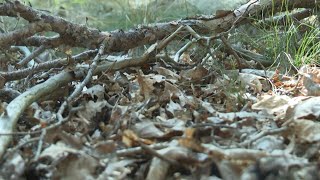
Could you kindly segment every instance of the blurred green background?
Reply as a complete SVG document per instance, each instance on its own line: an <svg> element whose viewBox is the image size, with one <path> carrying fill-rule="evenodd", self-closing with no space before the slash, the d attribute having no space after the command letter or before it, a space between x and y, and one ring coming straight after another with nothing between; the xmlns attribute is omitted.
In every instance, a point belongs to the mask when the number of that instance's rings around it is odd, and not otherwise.
<svg viewBox="0 0 320 180"><path fill-rule="evenodd" d="M215 10L220 9L232 9L240 4L246 2L243 0L222 0L224 1L216 0L104 0L106 1L98 0L50 0L46 1L40 0L29 0L32 6L41 10L45 10L55 15L61 16L71 21L83 24L103 30L127 29L139 24L146 24L156 22L164 22L198 14L214 14Z"/></svg>

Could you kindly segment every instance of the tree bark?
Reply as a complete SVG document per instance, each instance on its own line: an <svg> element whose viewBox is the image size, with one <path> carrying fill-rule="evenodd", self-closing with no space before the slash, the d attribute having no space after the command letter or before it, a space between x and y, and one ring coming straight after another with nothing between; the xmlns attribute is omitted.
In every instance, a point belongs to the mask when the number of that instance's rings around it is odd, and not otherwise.
<svg viewBox="0 0 320 180"><path fill-rule="evenodd" d="M98 47L102 40L107 39L106 53L125 51L142 45L151 44L168 36L181 26L190 26L198 33L213 36L217 35L220 33L227 31L232 27L248 22L247 17L256 18L263 16L263 17L267 17L278 12L289 10L296 8L314 8L320 4L320 2L312 0L289 0L285 1L281 0L266 0L262 1L252 0L233 11L222 15L218 14L215 16L203 16L179 20L166 23L160 23L142 26L128 30L129 31L118 30L110 32L101 32L97 29L90 28L83 25L72 23L62 18L45 13L24 5L17 1L9 2L0 5L0 16L22 17L31 23L41 21L46 24L50 25L52 31L58 33L60 37L60 41L56 42L55 40L43 37L31 36L26 39L15 40L15 44L19 45L34 46L40 46L45 43L49 46L58 46L60 43L74 47L84 47L92 49ZM8 44L0 39L0 47L8 46ZM181 36L187 34L186 32L181 32ZM9 34L4 34L1 36L6 36Z"/></svg>
<svg viewBox="0 0 320 180"><path fill-rule="evenodd" d="M182 26L189 26L199 34L206 35L213 37L218 37L224 33L235 27L248 22L255 18L270 16L275 13L296 8L314 8L320 4L320 2L313 0L288 0L284 2L283 0L268 0L260 1L252 0L233 11L217 14L214 16L200 16L164 23L160 23L137 27L127 31L120 30L109 32L101 32L97 29L90 28L86 26L73 23L61 18L39 11L27 6L16 0L17 1L6 1L0 5L0 16L20 17L28 21L32 24L25 29L21 29L14 32L4 33L0 35L0 48L7 48L13 45L38 46L44 45L49 48L56 47L60 45L67 45L73 47L83 47L91 49L96 49L103 41L106 45L105 52L107 53L125 51L142 45L151 44L163 39L170 35ZM7 133L12 133L19 117L30 104L38 100L42 97L56 90L61 86L66 84L74 79L70 73L64 72L52 77L43 83L35 86L22 94L9 103L5 111L0 118L0 131ZM0 136L0 157L4 154L5 150L12 140L11 136ZM45 37L35 35L39 32L44 32L48 30L55 32L60 35L56 37ZM131 63L120 62L114 66L120 68L128 67ZM182 36L189 35L189 31L184 30L177 33ZM102 66L97 68L97 71L101 71L106 68ZM112 67L113 63L109 63L106 67Z"/></svg>

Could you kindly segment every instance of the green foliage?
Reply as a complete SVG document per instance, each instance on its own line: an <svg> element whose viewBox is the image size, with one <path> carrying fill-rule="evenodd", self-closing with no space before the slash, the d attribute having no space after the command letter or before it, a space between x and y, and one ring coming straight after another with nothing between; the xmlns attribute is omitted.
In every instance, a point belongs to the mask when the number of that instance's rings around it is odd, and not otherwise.
<svg viewBox="0 0 320 180"><path fill-rule="evenodd" d="M297 25L290 19L288 18L285 26L280 27L276 25L272 26L272 29L268 31L266 30L264 34L266 34L262 39L261 43L266 45L266 50L265 52L268 57L275 60L283 53L288 54L293 58L293 65L298 66L305 64L314 64L318 63L319 50L320 46L319 42L317 42L319 35L319 30L310 24L305 23Z"/></svg>
<svg viewBox="0 0 320 180"><path fill-rule="evenodd" d="M234 38L234 42L241 42L241 44L247 46L251 50L255 51L265 56L269 60L274 63L274 66L283 66L284 70L290 66L300 66L306 64L315 64L319 65L320 44L318 40L320 31L316 26L315 21L310 18L298 23L289 16L288 12L281 14L276 14L269 19L264 21L256 21L256 23L250 25L246 25L245 28L239 28L240 30ZM282 24L280 22L281 15L287 15Z"/></svg>
<svg viewBox="0 0 320 180"><path fill-rule="evenodd" d="M194 1L180 0L142 0L138 1L128 0L121 0L107 1L93 0L89 1L83 0L50 0L46 1L36 0L30 0L31 4L41 10L47 10L49 13L60 16L77 23L84 24L90 27L98 28L103 31L109 31L118 29L122 29L126 30L138 25L143 25L155 22L166 22L201 13L198 9L189 2L195 3ZM285 25L278 25L278 21L276 20L270 22L255 20L256 23L251 27L246 26L243 31L239 31L235 35L232 43L240 43L246 46L247 50L252 50L264 55L268 59L273 62L280 61L284 61L281 58L282 54L288 54L292 59L292 64L298 66L305 64L319 64L319 51L320 43L318 42L319 32L315 25L308 22L299 25L295 21L290 18L285 18ZM19 27L24 21L5 21L9 23L0 25L2 29L10 29ZM288 1L283 1L283 9L287 9L286 2ZM222 1L216 4L223 3L224 6L227 1ZM288 10L282 15L289 15ZM273 18L280 14L272 14Z"/></svg>
<svg viewBox="0 0 320 180"><path fill-rule="evenodd" d="M155 1L151 1L150 3L146 3L147 0L142 3L137 3L137 1L127 0L102 1L98 0L84 1L86 0L51 0L47 1L31 0L31 2L34 6L43 8L56 15L58 15L75 22L88 25L88 26L98 28L102 30L128 29L141 24L146 24L156 22L160 22L174 20L184 17L191 16L200 13L197 9L185 0L167 1L169 0Z"/></svg>
<svg viewBox="0 0 320 180"><path fill-rule="evenodd" d="M309 64L313 64L320 65L319 57L320 55L320 43L319 41L320 33L319 29L314 27L310 27L311 30L304 34L304 35L300 42L300 45L295 56L296 61L294 62L298 65Z"/></svg>

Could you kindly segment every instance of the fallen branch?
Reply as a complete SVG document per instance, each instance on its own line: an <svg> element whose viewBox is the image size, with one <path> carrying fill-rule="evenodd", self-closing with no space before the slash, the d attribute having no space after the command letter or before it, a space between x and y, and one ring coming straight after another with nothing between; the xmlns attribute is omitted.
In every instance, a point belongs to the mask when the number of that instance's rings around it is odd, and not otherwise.
<svg viewBox="0 0 320 180"><path fill-rule="evenodd" d="M71 72L63 72L54 76L43 83L35 86L31 88L27 91L23 93L9 103L5 110L5 112L1 115L0 120L0 128L3 133L12 133L14 130L18 120L20 116L28 106L42 97L49 94L70 82L75 79ZM13 136L0 136L0 157L2 157L11 141Z"/></svg>
<svg viewBox="0 0 320 180"><path fill-rule="evenodd" d="M183 36L191 34L188 30L181 30L178 28L188 26L196 32L200 34L210 34L213 38L218 37L223 33L227 32L234 27L244 23L247 16L258 16L262 13L266 13L271 11L278 12L282 10L281 0L270 1L262 4L260 1L251 1L232 12L221 16L216 16L205 18L199 18L187 19L165 23L160 23L133 29L125 32L121 30L110 32L101 32L96 29L92 29L82 25L75 24L58 17L53 16L24 5L18 1L7 1L0 5L0 16L22 17L32 23L25 29L18 30L0 36L0 48L7 48L13 45L27 45L42 46L40 45L55 47L61 45L68 45L72 47L83 47L93 49L97 48L104 40L105 49L105 53L124 51L146 44L153 44L144 55L139 58L124 59L120 61L110 62L106 62L93 69L93 74L97 74L111 68L115 70L142 64L146 62L150 57L155 56L156 52L164 48L167 43L155 43L177 32L174 36ZM62 72L50 78L43 83L35 86L20 95L8 104L0 118L0 128L2 132L8 134L13 133L18 120L21 115L28 106L42 97L55 91L61 87L76 79L74 75L77 70L73 72ZM1 72L2 77L7 81L23 78L27 75L30 75L30 71L37 72L55 67L62 67L64 62L68 62L69 59L58 60L61 64L56 66L50 62L40 64L35 68L19 70L10 74L10 72L5 73ZM315 8L320 3L313 0L306 0L302 1L294 0L289 0L287 4L287 10L301 7ZM0 157L2 157L13 137L9 135L7 136L0 136ZM60 35L56 37L41 37L34 35L38 32L42 32L52 30ZM31 58L27 58L21 64L28 62ZM37 55L32 55L33 59ZM39 54L35 51L34 54Z"/></svg>
<svg viewBox="0 0 320 180"><path fill-rule="evenodd" d="M120 30L109 32L101 32L96 29L92 29L85 26L72 23L62 18L58 17L39 11L35 10L31 7L25 6L17 0L13 2L7 2L1 5L0 6L0 16L22 17L23 18L30 22L36 22L41 20L42 22L51 26L52 31L57 32L63 40L61 43L75 47L97 48L102 41L107 37L106 53L124 51L146 44L151 44L173 33L178 28L181 26L189 26L198 33L203 34L209 34L213 36L229 30L232 26L236 26L248 22L245 17L258 17L262 14L267 15L286 10L290 10L294 8L315 8L320 2L312 0L306 0L302 1L298 0L290 0L285 3L280 0L262 2L254 0L252 0L232 12L229 13L222 16L212 16L204 18L197 17L166 23L160 23L139 27L125 32ZM25 41L31 41L31 39L27 40L23 39L17 40L16 38L15 44L23 45ZM41 45L34 40L39 37L31 37L34 45ZM178 33L183 36L189 33L186 31ZM0 43L0 47L9 45ZM282 7L286 4L286 8Z"/></svg>
<svg viewBox="0 0 320 180"><path fill-rule="evenodd" d="M4 113L0 116L0 124L1 134L4 134L4 136L0 136L0 157L2 157L7 147L10 143L12 139L11 133L13 133L17 122L20 116L28 106L42 97L55 91L60 88L64 86L73 80L75 80L74 74L77 74L76 69L73 73L69 72L63 72L50 78L46 81L33 87L20 95L12 101L9 104L6 108ZM112 69L123 68L132 66L131 62L139 63L143 63L148 60L150 56L154 54L157 49L162 49L169 42L170 38L164 41L165 43L156 44L150 47L147 51L138 61L134 60L127 60L116 62L109 62L99 66L97 66L97 62L100 58L104 48L100 49L97 56L95 57L93 67L88 69L90 72L87 78L91 78L93 74L97 74L102 72L106 70ZM59 118L58 126L64 121L62 114L67 104L65 101L59 110L58 115L60 114ZM74 99L81 91L77 90L70 96L69 101ZM84 80L84 85L86 84L88 80ZM56 127L55 123L52 127ZM79 68L78 71L82 71ZM80 76L76 78L81 78Z"/></svg>

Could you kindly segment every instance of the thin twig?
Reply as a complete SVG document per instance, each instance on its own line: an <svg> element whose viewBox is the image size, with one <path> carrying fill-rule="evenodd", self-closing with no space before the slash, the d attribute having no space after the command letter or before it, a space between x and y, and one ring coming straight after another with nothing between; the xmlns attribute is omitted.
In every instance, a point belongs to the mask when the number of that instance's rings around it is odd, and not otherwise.
<svg viewBox="0 0 320 180"><path fill-rule="evenodd" d="M237 62L238 68L241 69L242 65L242 61L238 55L231 46L228 42L226 38L223 36L220 37L225 46L229 49L235 58Z"/></svg>
<svg viewBox="0 0 320 180"><path fill-rule="evenodd" d="M179 164L176 160L172 159L169 158L163 155L158 153L158 152L146 145L141 142L139 142L140 145L142 149L146 150L145 151L153 156L154 156L169 163L170 164L177 166L181 166L181 164Z"/></svg>
<svg viewBox="0 0 320 180"><path fill-rule="evenodd" d="M141 147L132 147L134 148L123 149L116 151L116 155L119 157L130 156L134 156L134 155L142 153L145 150ZM155 150L163 149L168 147L168 143L159 143L155 144L149 145L149 148L151 148Z"/></svg>
<svg viewBox="0 0 320 180"><path fill-rule="evenodd" d="M56 59L56 60L46 62L38 64L33 67L31 67L10 72L0 72L0 76L4 77L7 83L9 81L21 79L27 77L28 75L32 75L41 71L53 68L59 68L64 66L69 65L70 61L80 62L80 61L91 57L93 53L95 53L98 51L96 50L90 50L83 52L71 57L71 58Z"/></svg>
<svg viewBox="0 0 320 180"><path fill-rule="evenodd" d="M23 141L25 142L19 144L13 148L8 150L6 154L5 153L5 157L8 157L15 152L24 146L30 143L38 142L40 139L40 137L34 137L36 138L32 138L26 141ZM5 160L8 158L4 158L0 160L0 162Z"/></svg>
<svg viewBox="0 0 320 180"><path fill-rule="evenodd" d="M98 52L94 59L93 58L92 64L91 64L86 76L79 86L77 86L77 87L73 92L67 99L67 100L63 102L58 111L57 116L59 121L63 121L63 119L64 119L62 115L64 111L68 104L69 103L71 103L77 96L81 94L81 92L86 85L88 84L92 77L98 65L98 62L103 54L104 53L105 45L106 44L102 43Z"/></svg>
<svg viewBox="0 0 320 180"><path fill-rule="evenodd" d="M50 78L46 81L40 84L36 85L20 95L10 102L3 112L0 117L0 130L4 133L12 133L16 126L18 119L28 106L42 97L48 94L65 85L71 81L75 79L71 72L63 72ZM12 136L0 136L0 157L2 157L8 146L12 140Z"/></svg>
<svg viewBox="0 0 320 180"><path fill-rule="evenodd" d="M280 127L282 128L275 129L271 129L262 131L256 135L252 138L241 143L240 142L240 146L245 147L243 146L247 146L251 144L255 141L256 141L261 138L268 135L272 135L281 133L289 129L287 128L289 127Z"/></svg>
<svg viewBox="0 0 320 180"><path fill-rule="evenodd" d="M219 128L225 128L236 129L238 128L227 125L220 124L210 123L196 123L198 124L193 124L192 127L196 128L203 127L207 127L209 126Z"/></svg>
<svg viewBox="0 0 320 180"><path fill-rule="evenodd" d="M46 129L43 129L43 130L41 134L37 149L34 159L37 160L39 157L42 149L43 143L45 137L47 132Z"/></svg>
<svg viewBox="0 0 320 180"><path fill-rule="evenodd" d="M32 60L34 58L38 56L43 52L45 51L46 47L45 45L42 45L39 47L29 55L27 56L18 63L17 64L18 66L22 66L26 64Z"/></svg>

